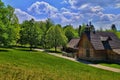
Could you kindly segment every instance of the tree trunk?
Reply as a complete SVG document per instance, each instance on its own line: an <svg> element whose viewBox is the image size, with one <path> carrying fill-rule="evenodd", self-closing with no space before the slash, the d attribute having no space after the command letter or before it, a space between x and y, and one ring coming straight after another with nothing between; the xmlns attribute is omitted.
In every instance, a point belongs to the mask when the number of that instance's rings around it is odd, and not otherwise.
<svg viewBox="0 0 120 80"><path fill-rule="evenodd" d="M57 52L57 47L55 45L55 52Z"/></svg>
<svg viewBox="0 0 120 80"><path fill-rule="evenodd" d="M55 40L55 52L57 52L57 48L56 39Z"/></svg>
<svg viewBox="0 0 120 80"><path fill-rule="evenodd" d="M32 51L32 45L30 45L30 51Z"/></svg>

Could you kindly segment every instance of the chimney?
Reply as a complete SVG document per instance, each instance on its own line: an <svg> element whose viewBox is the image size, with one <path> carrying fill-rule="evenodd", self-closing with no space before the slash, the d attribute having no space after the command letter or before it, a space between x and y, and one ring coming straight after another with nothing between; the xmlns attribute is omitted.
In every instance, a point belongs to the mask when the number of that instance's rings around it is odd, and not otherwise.
<svg viewBox="0 0 120 80"><path fill-rule="evenodd" d="M79 29L78 32L80 38L81 35L81 25L79 25Z"/></svg>
<svg viewBox="0 0 120 80"><path fill-rule="evenodd" d="M93 24L92 26L91 20L89 23L90 31L94 33L95 35L95 29Z"/></svg>
<svg viewBox="0 0 120 80"><path fill-rule="evenodd" d="M91 33L89 25L87 24L85 29L85 33L87 36L90 41L90 31Z"/></svg>
<svg viewBox="0 0 120 80"><path fill-rule="evenodd" d="M90 27L92 25L90 20L89 25Z"/></svg>

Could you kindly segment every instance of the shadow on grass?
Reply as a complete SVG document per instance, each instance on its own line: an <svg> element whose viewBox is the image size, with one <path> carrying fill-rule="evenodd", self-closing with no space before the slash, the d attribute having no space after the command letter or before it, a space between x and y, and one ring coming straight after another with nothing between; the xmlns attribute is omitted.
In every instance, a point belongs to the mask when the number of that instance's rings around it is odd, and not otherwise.
<svg viewBox="0 0 120 80"><path fill-rule="evenodd" d="M93 63L98 64L103 64L101 63L106 64L119 64L120 66L120 62L118 61L106 60L104 61L92 61Z"/></svg>
<svg viewBox="0 0 120 80"><path fill-rule="evenodd" d="M8 52L10 51L6 49L5 51L5 49L1 50L0 48L0 52Z"/></svg>
<svg viewBox="0 0 120 80"><path fill-rule="evenodd" d="M48 50L48 49L44 51L46 52L53 53L57 53L62 54L62 52L60 51Z"/></svg>
<svg viewBox="0 0 120 80"><path fill-rule="evenodd" d="M120 62L118 61L89 61L92 62L94 64L115 64L120 65Z"/></svg>
<svg viewBox="0 0 120 80"><path fill-rule="evenodd" d="M25 48L20 47L19 48L15 48L15 50L21 51L32 52L38 52L35 50L30 50L30 48L27 48L23 47Z"/></svg>
<svg viewBox="0 0 120 80"><path fill-rule="evenodd" d="M99 62L95 64L107 64L111 65L112 64L116 64L120 66L120 63L116 61L117 62Z"/></svg>
<svg viewBox="0 0 120 80"><path fill-rule="evenodd" d="M9 52L11 50L9 49L13 49L12 48L0 46L0 52Z"/></svg>
<svg viewBox="0 0 120 80"><path fill-rule="evenodd" d="M87 64L115 64L120 65L119 60L118 62L116 61L117 62L113 61L115 62L111 61L101 61L103 60L99 61L94 61L81 59L77 59L77 61Z"/></svg>

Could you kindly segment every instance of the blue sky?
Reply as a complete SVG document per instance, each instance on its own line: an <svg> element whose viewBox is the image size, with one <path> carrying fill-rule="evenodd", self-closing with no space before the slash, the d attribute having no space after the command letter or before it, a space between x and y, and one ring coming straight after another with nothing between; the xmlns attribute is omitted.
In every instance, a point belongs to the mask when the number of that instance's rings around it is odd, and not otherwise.
<svg viewBox="0 0 120 80"><path fill-rule="evenodd" d="M109 27L113 24L115 24L118 30L119 29L120 31L120 0L2 0L6 5L10 5L15 8L15 14L18 16L19 20L20 23L25 20L31 20L29 19L33 18L37 21L41 20L43 21L47 19L47 18L51 18L56 24L58 23L64 26L65 25L70 24L74 26L75 27L79 27L77 26L83 23L87 24L90 20L94 26L95 24L95 28L98 29L101 27L101 28L106 29L111 28Z"/></svg>

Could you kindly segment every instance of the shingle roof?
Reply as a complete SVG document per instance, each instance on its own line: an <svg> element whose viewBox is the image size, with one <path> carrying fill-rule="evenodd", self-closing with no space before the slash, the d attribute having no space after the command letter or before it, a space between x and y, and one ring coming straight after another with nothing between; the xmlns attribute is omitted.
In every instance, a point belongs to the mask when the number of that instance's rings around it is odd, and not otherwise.
<svg viewBox="0 0 120 80"><path fill-rule="evenodd" d="M118 54L120 54L120 49L114 49L112 50Z"/></svg>
<svg viewBox="0 0 120 80"><path fill-rule="evenodd" d="M91 32L90 35L90 40L93 46L96 50L104 50L105 48L104 43L103 45L102 41L107 41L108 39L108 43L112 50L113 49L120 49L120 41L114 33L110 32L94 32L96 33Z"/></svg>
<svg viewBox="0 0 120 80"><path fill-rule="evenodd" d="M67 47L75 49L77 49L77 46L80 40L80 38L76 38L78 39L71 39L69 43L68 42Z"/></svg>

